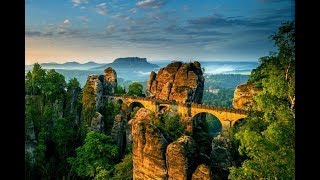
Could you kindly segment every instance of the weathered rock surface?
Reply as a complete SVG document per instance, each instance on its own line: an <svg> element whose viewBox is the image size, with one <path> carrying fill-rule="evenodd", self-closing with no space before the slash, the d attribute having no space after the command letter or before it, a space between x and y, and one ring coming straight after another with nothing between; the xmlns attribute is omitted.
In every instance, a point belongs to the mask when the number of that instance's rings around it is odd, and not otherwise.
<svg viewBox="0 0 320 180"><path fill-rule="evenodd" d="M103 133L104 131L104 126L103 115L102 115L98 112L97 111L95 115L92 119L90 129L98 132Z"/></svg>
<svg viewBox="0 0 320 180"><path fill-rule="evenodd" d="M86 86L89 86L93 88L93 91L95 95L97 92L98 80L99 82L98 75L96 74L93 74L89 75L86 82Z"/></svg>
<svg viewBox="0 0 320 180"><path fill-rule="evenodd" d="M116 115L114 120L113 125L111 132L111 135L118 146L120 150L120 156L124 153L125 141L124 143L125 131L125 123L126 123L123 116L121 114L117 114L119 115Z"/></svg>
<svg viewBox="0 0 320 180"><path fill-rule="evenodd" d="M195 154L196 152L196 146L193 140L190 136L186 136L184 135L181 137L176 141L168 145L166 152L166 158L168 173L168 178L170 179L185 180L190 179L193 171Z"/></svg>
<svg viewBox="0 0 320 180"><path fill-rule="evenodd" d="M165 100L174 100L178 102L192 102L201 103L203 95L204 81L203 73L201 68L201 64L196 61L192 63L172 62L165 67L160 69L157 74L152 71L147 82L146 90L147 92L147 96Z"/></svg>
<svg viewBox="0 0 320 180"><path fill-rule="evenodd" d="M210 180L211 178L211 174L210 167L204 164L200 164L192 175L192 180L199 180L197 179Z"/></svg>
<svg viewBox="0 0 320 180"><path fill-rule="evenodd" d="M133 158L133 179L166 179L167 175L165 155L165 151L168 143L159 130L154 125L150 123L151 112L141 107L138 111L135 117L132 121L132 130L133 142L132 146Z"/></svg>
<svg viewBox="0 0 320 180"><path fill-rule="evenodd" d="M228 141L228 139L220 135L219 135L213 139L212 142L212 149L210 158L211 160L211 166L213 170L213 175L214 179L219 178L223 179L227 179L228 177L229 168L232 166L231 160L232 160L230 149Z"/></svg>
<svg viewBox="0 0 320 180"><path fill-rule="evenodd" d="M260 91L252 85L254 84L248 83L245 84L241 84L237 86L234 93L233 106L233 107L237 109L241 109L245 110L249 108L253 103L254 102L253 97L255 95Z"/></svg>
<svg viewBox="0 0 320 180"><path fill-rule="evenodd" d="M106 92L104 93L109 94L114 94L115 90L117 86L117 76L116 72L113 68L109 67L104 70L104 75L106 83Z"/></svg>
<svg viewBox="0 0 320 180"><path fill-rule="evenodd" d="M148 96L153 97L156 95L151 92L150 91L152 84L152 83L155 79L157 74L153 71L151 71L151 72L148 79L146 86L146 95Z"/></svg>
<svg viewBox="0 0 320 180"><path fill-rule="evenodd" d="M85 87L84 86L85 91L83 93L83 108L90 107L91 109L93 104L94 106L95 104L93 112L94 110L97 114L92 118L91 122L86 122L90 127L92 129L101 132L103 131L104 125L103 121L102 121L104 113L105 107L106 102L105 95L112 94L113 94L115 89L117 86L117 76L115 70L110 67L109 67L104 70L104 74L102 75L92 74L88 76Z"/></svg>

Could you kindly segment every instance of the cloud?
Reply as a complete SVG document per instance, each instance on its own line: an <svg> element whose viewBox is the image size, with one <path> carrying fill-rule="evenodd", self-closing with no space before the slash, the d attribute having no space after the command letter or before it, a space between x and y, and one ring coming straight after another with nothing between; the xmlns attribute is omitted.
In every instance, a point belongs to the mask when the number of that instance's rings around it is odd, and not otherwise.
<svg viewBox="0 0 320 180"><path fill-rule="evenodd" d="M87 24L89 21L89 20L88 16L78 16L77 19L78 17L79 21L80 19L83 24Z"/></svg>
<svg viewBox="0 0 320 180"><path fill-rule="evenodd" d="M45 33L38 31L32 31L29 30L25 31L25 36L32 37L48 37L53 35L53 33L51 32L45 32Z"/></svg>
<svg viewBox="0 0 320 180"><path fill-rule="evenodd" d="M70 22L67 18L66 20L64 20L63 24L68 25L70 24Z"/></svg>
<svg viewBox="0 0 320 180"><path fill-rule="evenodd" d="M73 6L76 7L84 3L86 4L89 3L90 0L72 0Z"/></svg>
<svg viewBox="0 0 320 180"><path fill-rule="evenodd" d="M96 11L98 14L105 15L108 13L107 8L107 3L101 3L96 6Z"/></svg>
<svg viewBox="0 0 320 180"><path fill-rule="evenodd" d="M117 18L123 20L130 20L131 19L130 16L128 16L121 14L115 14L117 15L113 15L112 17Z"/></svg>
<svg viewBox="0 0 320 180"><path fill-rule="evenodd" d="M287 2L289 1L294 2L293 0L257 0L258 2L263 3L274 3Z"/></svg>
<svg viewBox="0 0 320 180"><path fill-rule="evenodd" d="M114 33L116 29L115 30L115 25L113 24L111 24L107 26L106 31L111 34L112 33Z"/></svg>
<svg viewBox="0 0 320 180"><path fill-rule="evenodd" d="M219 27L223 26L242 25L247 25L249 22L247 20L243 20L232 17L224 17L221 15L217 14L213 14L213 15L202 17L201 17L194 19L188 20L188 22L190 25L204 27L208 27L219 26Z"/></svg>
<svg viewBox="0 0 320 180"><path fill-rule="evenodd" d="M133 8L129 10L129 12L134 13L136 13L138 11L134 8Z"/></svg>
<svg viewBox="0 0 320 180"><path fill-rule="evenodd" d="M142 0L138 2L137 1L136 5L141 8L151 8L155 9L165 5L167 2L167 0Z"/></svg>

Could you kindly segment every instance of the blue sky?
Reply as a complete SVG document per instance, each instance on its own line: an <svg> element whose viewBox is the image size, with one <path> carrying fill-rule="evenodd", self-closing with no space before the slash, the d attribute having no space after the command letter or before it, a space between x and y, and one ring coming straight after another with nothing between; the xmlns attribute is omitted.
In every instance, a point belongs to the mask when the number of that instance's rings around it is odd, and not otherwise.
<svg viewBox="0 0 320 180"><path fill-rule="evenodd" d="M116 58L132 56L145 57L149 60L207 60L258 61L259 57L264 56L275 50L273 43L268 37L276 32L282 22L294 20L294 0L288 0L166 0L25 0L26 14L25 18L26 64L31 64L35 62L62 62L71 61L86 62L91 61L108 63Z"/></svg>

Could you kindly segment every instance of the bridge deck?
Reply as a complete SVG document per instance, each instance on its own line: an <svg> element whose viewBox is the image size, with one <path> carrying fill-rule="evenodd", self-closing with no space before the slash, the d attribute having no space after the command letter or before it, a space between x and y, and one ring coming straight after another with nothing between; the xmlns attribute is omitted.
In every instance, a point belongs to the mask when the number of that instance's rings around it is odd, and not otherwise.
<svg viewBox="0 0 320 180"><path fill-rule="evenodd" d="M129 99L136 100L149 101L156 102L160 104L166 104L182 106L188 107L191 106L191 107L204 109L220 111L236 113L241 114L247 114L248 112L244 110L236 109L235 108L223 107L208 105L201 104L190 102L183 103L181 102L166 100L159 99L148 97L142 97L123 95L115 95L111 96L105 96L108 97L112 98Z"/></svg>

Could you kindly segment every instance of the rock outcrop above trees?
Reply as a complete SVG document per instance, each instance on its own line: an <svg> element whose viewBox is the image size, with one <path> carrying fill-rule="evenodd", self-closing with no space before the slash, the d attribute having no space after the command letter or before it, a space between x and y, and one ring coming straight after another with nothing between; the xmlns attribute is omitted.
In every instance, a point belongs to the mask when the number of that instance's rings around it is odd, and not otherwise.
<svg viewBox="0 0 320 180"><path fill-rule="evenodd" d="M233 106L235 109L239 109L246 110L251 106L253 105L254 99L253 101L253 96L257 94L260 91L256 88L255 88L253 84L249 83L244 83L246 84L241 84L237 86L234 93Z"/></svg>
<svg viewBox="0 0 320 180"><path fill-rule="evenodd" d="M159 99L166 100L174 100L178 102L192 102L201 103L202 97L203 97L204 81L203 73L201 68L201 64L196 61L192 63L173 62L169 64L165 67L160 69L157 74L152 71L147 82L146 90L147 96L152 97Z"/></svg>

